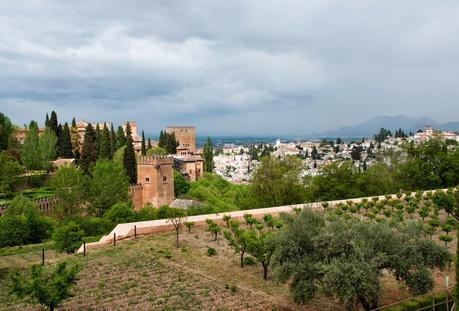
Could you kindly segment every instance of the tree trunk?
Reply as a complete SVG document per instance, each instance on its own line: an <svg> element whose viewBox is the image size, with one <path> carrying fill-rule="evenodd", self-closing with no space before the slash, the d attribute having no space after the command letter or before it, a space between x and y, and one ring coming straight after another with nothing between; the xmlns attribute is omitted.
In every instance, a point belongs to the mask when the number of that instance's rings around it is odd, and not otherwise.
<svg viewBox="0 0 459 311"><path fill-rule="evenodd" d="M176 246L178 249L179 245L179 230L180 229L176 228Z"/></svg>
<svg viewBox="0 0 459 311"><path fill-rule="evenodd" d="M243 258L245 251L243 251L241 252L240 261L240 265L242 269L244 267Z"/></svg>
<svg viewBox="0 0 459 311"><path fill-rule="evenodd" d="M457 238L456 245L457 246L456 253L455 268L456 284L459 280L459 222L456 226L456 240ZM459 306L459 287L457 284L455 288L455 303L457 309Z"/></svg>
<svg viewBox="0 0 459 311"><path fill-rule="evenodd" d="M54 305L50 305L49 307L49 311L54 311Z"/></svg>
<svg viewBox="0 0 459 311"><path fill-rule="evenodd" d="M263 276L264 280L267 280L268 266L267 264L262 264L264 272L263 270Z"/></svg>

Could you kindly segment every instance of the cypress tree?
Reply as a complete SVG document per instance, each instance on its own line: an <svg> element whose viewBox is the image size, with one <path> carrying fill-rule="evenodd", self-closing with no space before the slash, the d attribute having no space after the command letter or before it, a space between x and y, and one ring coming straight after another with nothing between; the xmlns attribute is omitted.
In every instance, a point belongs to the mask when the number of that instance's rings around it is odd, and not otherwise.
<svg viewBox="0 0 459 311"><path fill-rule="evenodd" d="M146 148L145 139L144 132L142 129L142 133L141 148L141 155L144 156L146 155Z"/></svg>
<svg viewBox="0 0 459 311"><path fill-rule="evenodd" d="M165 148L165 144L164 133L161 129L158 142L158 146L162 148Z"/></svg>
<svg viewBox="0 0 459 311"><path fill-rule="evenodd" d="M111 159L111 151L110 136L110 132L106 124L104 122L104 126L103 129L100 134L99 153L99 158L107 159Z"/></svg>
<svg viewBox="0 0 459 311"><path fill-rule="evenodd" d="M214 167L213 154L213 146L210 137L208 137L208 140L204 147L204 153L203 151L204 161L204 171L207 172L212 172Z"/></svg>
<svg viewBox="0 0 459 311"><path fill-rule="evenodd" d="M73 157L78 161L80 157L80 137L76 123L75 118L72 119L72 124L70 129L71 143L72 147Z"/></svg>
<svg viewBox="0 0 459 311"><path fill-rule="evenodd" d="M71 140L70 129L67 122L66 122L61 133L61 157L66 158L72 158L73 154L72 149L72 144Z"/></svg>
<svg viewBox="0 0 459 311"><path fill-rule="evenodd" d="M49 127L49 124L50 122L48 113L46 113L45 126L45 127Z"/></svg>
<svg viewBox="0 0 459 311"><path fill-rule="evenodd" d="M100 124L97 124L95 130L95 136L94 149L97 155L97 158L99 158L100 149L101 141L101 131L99 125Z"/></svg>
<svg viewBox="0 0 459 311"><path fill-rule="evenodd" d="M116 142L115 147L116 145L116 150L117 150L122 147L126 145L126 138L125 133L122 126L119 126L117 131L116 138Z"/></svg>
<svg viewBox="0 0 459 311"><path fill-rule="evenodd" d="M150 149L152 149L151 139L149 137L148 139L147 150Z"/></svg>
<svg viewBox="0 0 459 311"><path fill-rule="evenodd" d="M53 131L56 135L56 137L59 137L58 132L58 122L57 115L55 111L52 111L51 114L49 121L49 126Z"/></svg>
<svg viewBox="0 0 459 311"><path fill-rule="evenodd" d="M127 175L129 179L129 184L133 184L137 183L137 170L136 165L135 152L133 146L133 142L131 130L129 123L127 123L126 128L126 147L124 151L123 162L124 167Z"/></svg>
<svg viewBox="0 0 459 311"><path fill-rule="evenodd" d="M110 130L110 146L111 158L113 158L113 156L116 150L116 134L114 130L113 123L111 123Z"/></svg>
<svg viewBox="0 0 459 311"><path fill-rule="evenodd" d="M90 166L94 164L97 160L97 154L95 150L95 132L91 124L89 123L86 128L85 132L83 145L81 153L81 162L80 164L83 171L87 174L89 174L89 170Z"/></svg>
<svg viewBox="0 0 459 311"><path fill-rule="evenodd" d="M57 128L57 132L56 137L57 135L57 140L56 149L57 157L63 157L63 128L61 124L59 124Z"/></svg>

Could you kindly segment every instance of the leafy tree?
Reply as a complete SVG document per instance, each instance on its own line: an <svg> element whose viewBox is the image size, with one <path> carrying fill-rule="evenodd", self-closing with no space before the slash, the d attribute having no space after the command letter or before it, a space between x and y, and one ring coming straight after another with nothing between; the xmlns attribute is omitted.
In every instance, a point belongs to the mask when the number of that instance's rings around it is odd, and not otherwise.
<svg viewBox="0 0 459 311"><path fill-rule="evenodd" d="M230 224L231 216L229 215L223 215L223 220L226 224L226 226L229 230L230 227Z"/></svg>
<svg viewBox="0 0 459 311"><path fill-rule="evenodd" d="M104 214L104 218L108 219L110 221L114 224L129 222L134 221L135 219L135 214L133 210L131 205L127 203L117 203L110 208L111 209L106 210Z"/></svg>
<svg viewBox="0 0 459 311"><path fill-rule="evenodd" d="M191 233L191 231L195 225L195 222L186 222L184 223L188 230L188 233Z"/></svg>
<svg viewBox="0 0 459 311"><path fill-rule="evenodd" d="M95 132L90 122L86 127L85 131L84 140L81 155L81 167L83 171L87 174L89 173L90 167L96 163L97 159L97 154L95 148Z"/></svg>
<svg viewBox="0 0 459 311"><path fill-rule="evenodd" d="M123 162L124 168L128 177L129 183L132 184L136 184L137 182L137 168L136 163L135 152L133 146L133 142L131 130L129 123L127 123L126 128L126 148L124 151Z"/></svg>
<svg viewBox="0 0 459 311"><path fill-rule="evenodd" d="M207 172L213 172L214 167L213 154L213 145L209 136L207 142L204 146L203 156L204 158L204 171Z"/></svg>
<svg viewBox="0 0 459 311"><path fill-rule="evenodd" d="M124 131L122 126L119 126L117 130L116 136L116 140L115 149L117 150L122 147L126 145L126 138L125 131Z"/></svg>
<svg viewBox="0 0 459 311"><path fill-rule="evenodd" d="M110 132L105 122L102 130L100 135L99 154L99 158L102 159L111 159L111 149Z"/></svg>
<svg viewBox="0 0 459 311"><path fill-rule="evenodd" d="M56 155L56 146L57 138L53 132L48 128L46 128L43 134L39 138L38 151L39 153L40 169L49 169L51 166L51 161L55 159Z"/></svg>
<svg viewBox="0 0 459 311"><path fill-rule="evenodd" d="M23 171L22 166L4 151L1 151L0 154L0 193L5 193L11 191L14 184L15 184L17 176Z"/></svg>
<svg viewBox="0 0 459 311"><path fill-rule="evenodd" d="M64 253L70 254L74 253L81 245L83 240L84 232L79 225L72 221L69 222L69 223L62 225L55 230L52 237L55 243L54 247L57 251L61 253L66 252Z"/></svg>
<svg viewBox="0 0 459 311"><path fill-rule="evenodd" d="M9 118L4 114L0 112L0 151L9 149L10 136L12 135L13 131L13 126Z"/></svg>
<svg viewBox="0 0 459 311"><path fill-rule="evenodd" d="M44 267L40 266L32 266L30 272L30 276L28 277L19 273L17 270L11 274L12 287L10 292L20 298L24 298L26 297L37 303L47 307L51 311L58 307L63 301L71 296L71 287L76 284L77 279L77 275L79 271L77 266L67 268L67 262L60 262L52 273L46 273Z"/></svg>
<svg viewBox="0 0 459 311"><path fill-rule="evenodd" d="M380 133L375 134L374 137L376 142L378 142L378 144L381 144L385 139L386 141L387 137L392 136L391 132L388 130L384 128L381 128L379 132Z"/></svg>
<svg viewBox="0 0 459 311"><path fill-rule="evenodd" d="M175 170L174 171L174 192L176 196L178 196L182 194L186 194L189 191L190 187L190 183L187 181L185 179L182 175L182 174Z"/></svg>
<svg viewBox="0 0 459 311"><path fill-rule="evenodd" d="M285 215L286 226L277 238L277 247L273 259L273 265L276 277L283 282L290 282L291 291L297 303L305 303L314 297L320 287L326 295L336 297L349 309L355 309L358 303L366 310L377 308L380 288L379 277L384 270L394 273L397 278L408 286L414 285L409 278L417 278L422 286L411 288L412 292L422 294L432 285L430 273L415 275L416 271L429 268L444 268L452 259L447 249L430 240L425 240L422 226L415 222L406 222L401 225L390 227L387 223L369 222L349 219L331 218L327 224L322 214L305 209L297 215Z"/></svg>
<svg viewBox="0 0 459 311"><path fill-rule="evenodd" d="M27 198L22 195L17 195L10 203L3 217L0 217L0 247L26 244L33 243L39 243L50 237L53 227L53 223L48 219L40 215L40 212L37 206Z"/></svg>
<svg viewBox="0 0 459 311"><path fill-rule="evenodd" d="M148 156L161 155L167 155L167 151L164 148L160 147L154 147L156 148L151 148L147 149L146 153Z"/></svg>
<svg viewBox="0 0 459 311"><path fill-rule="evenodd" d="M142 129L142 133L141 148L141 155L144 156L146 155L146 149L147 151L146 145L144 132Z"/></svg>
<svg viewBox="0 0 459 311"><path fill-rule="evenodd" d="M173 225L176 233L176 246L178 249L179 245L179 236L180 230L182 226L186 221L186 217L184 211L181 209L175 208L171 208L167 207L166 210L166 215L167 221Z"/></svg>
<svg viewBox="0 0 459 311"><path fill-rule="evenodd" d="M318 151L316 146L313 146L311 153L311 156L313 160L317 160L319 158L318 155Z"/></svg>
<svg viewBox="0 0 459 311"><path fill-rule="evenodd" d="M39 131L37 123L35 121L31 121L28 127L25 139L21 149L21 161L27 169L41 169L42 164L40 160L39 147L38 149L39 141L39 135L38 131Z"/></svg>
<svg viewBox="0 0 459 311"><path fill-rule="evenodd" d="M281 159L270 157L266 157L261 160L260 166L254 172L252 179L252 185L250 189L250 193L258 207L280 206L285 205L303 203L305 200L305 183L300 179L300 175L302 168L301 160L295 157L288 157Z"/></svg>
<svg viewBox="0 0 459 311"><path fill-rule="evenodd" d="M87 191L86 186L88 182L88 178L83 174L81 170L71 166L67 167L61 167L56 174L51 177L49 181L49 185L55 193L57 198L59 198L59 208L61 212L61 217L66 216L74 215L79 213L81 205L85 202Z"/></svg>
<svg viewBox="0 0 459 311"><path fill-rule="evenodd" d="M276 244L273 238L273 234L269 232L261 232L259 235L255 234L251 234L251 239L249 241L248 252L258 260L261 264L263 268L263 277L266 281L268 272L268 267L270 263L276 247Z"/></svg>
<svg viewBox="0 0 459 311"><path fill-rule="evenodd" d="M207 222L208 226L207 231L209 231L214 236L214 240L217 240L218 234L219 233L221 232L221 227L216 223L211 220L210 220Z"/></svg>
<svg viewBox="0 0 459 311"><path fill-rule="evenodd" d="M230 221L230 230L224 232L224 237L228 240L230 247L232 247L235 253L240 256L240 266L244 268L244 256L247 251L252 239L254 239L255 232L251 230L244 230L240 228L239 222L235 221Z"/></svg>
<svg viewBox="0 0 459 311"><path fill-rule="evenodd" d="M105 210L117 203L127 202L129 197L128 194L128 181L123 169L120 165L108 160L99 160L90 171L91 178L89 184L89 202L92 209L99 216L103 214Z"/></svg>

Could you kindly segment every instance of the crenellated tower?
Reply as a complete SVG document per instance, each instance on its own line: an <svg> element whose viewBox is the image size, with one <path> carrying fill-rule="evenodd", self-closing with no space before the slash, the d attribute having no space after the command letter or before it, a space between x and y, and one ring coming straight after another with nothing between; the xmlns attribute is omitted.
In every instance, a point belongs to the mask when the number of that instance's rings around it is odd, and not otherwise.
<svg viewBox="0 0 459 311"><path fill-rule="evenodd" d="M173 162L173 158L169 156L142 156L138 158L137 169L137 183L142 186L142 197L143 205L150 203L157 207L171 204L174 199L174 187Z"/></svg>

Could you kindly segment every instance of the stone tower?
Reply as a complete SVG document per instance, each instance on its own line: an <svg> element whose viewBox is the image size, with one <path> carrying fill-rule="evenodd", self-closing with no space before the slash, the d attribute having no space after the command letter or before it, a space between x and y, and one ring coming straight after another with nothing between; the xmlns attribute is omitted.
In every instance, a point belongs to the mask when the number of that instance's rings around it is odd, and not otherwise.
<svg viewBox="0 0 459 311"><path fill-rule="evenodd" d="M170 134L174 133L176 139L179 143L179 148L181 147L188 148L191 153L194 153L196 150L196 140L195 127L193 126L169 126L166 128L166 132Z"/></svg>
<svg viewBox="0 0 459 311"><path fill-rule="evenodd" d="M138 159L137 172L137 183L142 186L142 200L143 204L150 203L156 207L160 207L164 205L170 205L174 199L174 178L172 164L173 166L173 158L168 156L143 156Z"/></svg>

